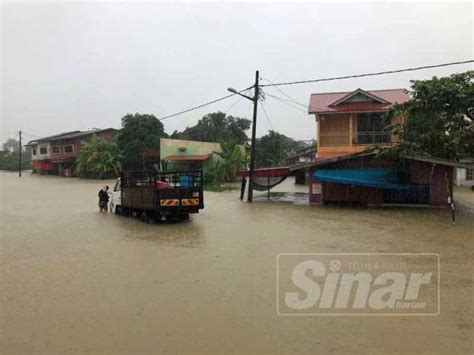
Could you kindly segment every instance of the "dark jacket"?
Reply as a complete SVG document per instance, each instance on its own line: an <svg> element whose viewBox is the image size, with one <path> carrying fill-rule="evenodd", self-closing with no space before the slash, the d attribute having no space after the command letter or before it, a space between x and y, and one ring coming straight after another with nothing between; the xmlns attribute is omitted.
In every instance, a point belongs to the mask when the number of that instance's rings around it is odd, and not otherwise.
<svg viewBox="0 0 474 355"><path fill-rule="evenodd" d="M99 202L107 202L109 201L109 197L107 192L101 189L98 194L99 200Z"/></svg>

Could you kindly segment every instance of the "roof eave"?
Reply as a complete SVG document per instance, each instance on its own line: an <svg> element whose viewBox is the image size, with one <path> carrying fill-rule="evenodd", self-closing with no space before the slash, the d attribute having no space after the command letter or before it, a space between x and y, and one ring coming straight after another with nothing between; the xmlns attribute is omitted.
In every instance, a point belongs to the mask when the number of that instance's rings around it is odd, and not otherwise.
<svg viewBox="0 0 474 355"><path fill-rule="evenodd" d="M318 160L312 162L300 164L296 169L316 167L347 160L350 160L363 157L370 156L378 155L380 149L373 148L360 152L349 154ZM405 155L401 157L410 160L419 161L423 162L448 166L459 168L470 169L474 169L474 163L465 163L458 161L426 156L418 155L414 154L412 155Z"/></svg>

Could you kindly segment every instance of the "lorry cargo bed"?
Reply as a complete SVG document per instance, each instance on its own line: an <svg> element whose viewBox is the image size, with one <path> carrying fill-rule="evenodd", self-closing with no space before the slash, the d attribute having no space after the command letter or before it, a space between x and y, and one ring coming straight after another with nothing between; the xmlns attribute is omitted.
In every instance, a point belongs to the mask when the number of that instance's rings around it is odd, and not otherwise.
<svg viewBox="0 0 474 355"><path fill-rule="evenodd" d="M204 209L202 171L161 172L124 172L121 176L121 211L124 215L128 212L138 212L145 213L152 217L158 218L169 215L181 215L185 216L189 213L198 213L200 209Z"/></svg>

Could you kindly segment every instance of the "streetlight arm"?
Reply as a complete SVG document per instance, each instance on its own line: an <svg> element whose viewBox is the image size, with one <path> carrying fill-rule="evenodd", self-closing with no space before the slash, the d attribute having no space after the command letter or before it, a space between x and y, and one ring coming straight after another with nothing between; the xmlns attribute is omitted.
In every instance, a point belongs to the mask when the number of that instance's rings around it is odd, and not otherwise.
<svg viewBox="0 0 474 355"><path fill-rule="evenodd" d="M255 99L255 98L242 94L236 90L232 88L228 88L228 91L234 94L236 94L245 98L251 101L254 101Z"/></svg>

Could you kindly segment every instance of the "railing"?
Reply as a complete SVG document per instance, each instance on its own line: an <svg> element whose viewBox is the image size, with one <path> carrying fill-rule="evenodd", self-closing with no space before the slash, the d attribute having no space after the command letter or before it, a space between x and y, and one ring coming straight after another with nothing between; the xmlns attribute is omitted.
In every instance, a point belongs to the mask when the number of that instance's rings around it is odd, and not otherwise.
<svg viewBox="0 0 474 355"><path fill-rule="evenodd" d="M202 187L203 183L203 178L202 171L185 171L181 172L123 172L121 177L122 187L153 187L157 186L157 182L163 182L169 185L173 188L183 188Z"/></svg>
<svg viewBox="0 0 474 355"><path fill-rule="evenodd" d="M77 156L78 155L74 152L72 153L52 153L50 156L50 160L58 162L64 160L74 160Z"/></svg>

